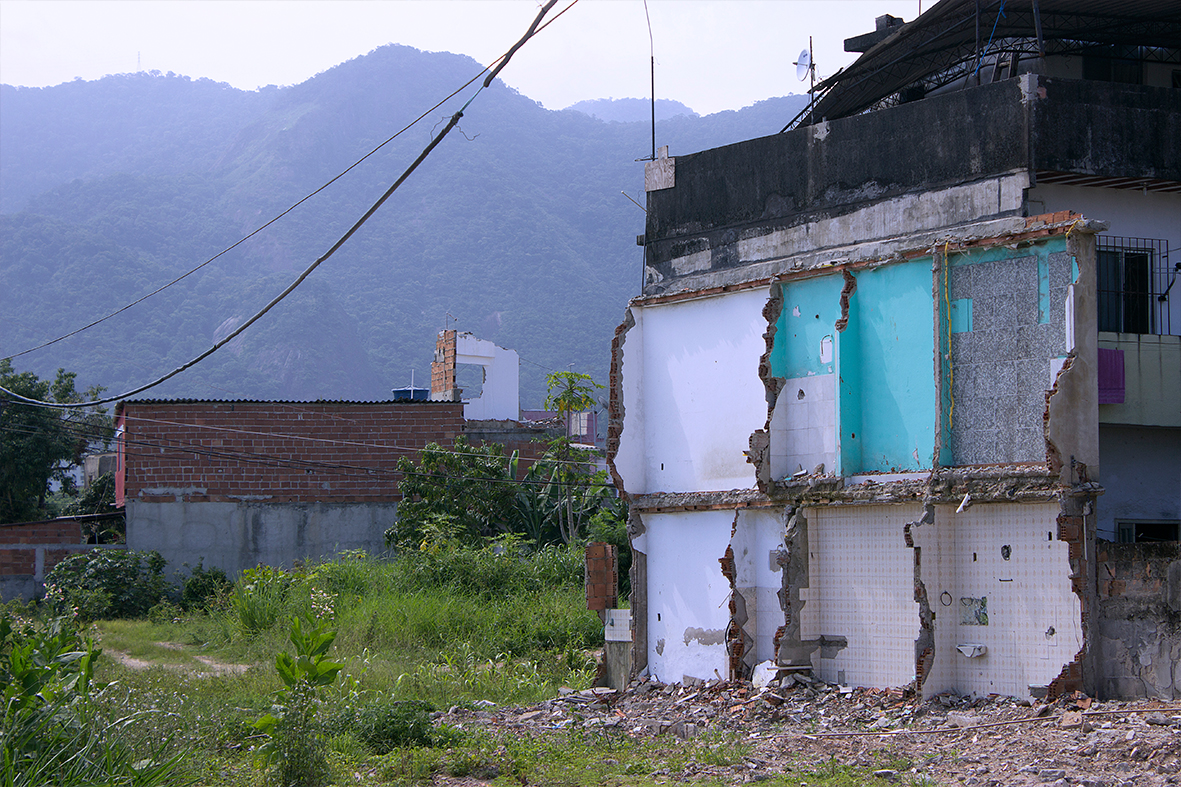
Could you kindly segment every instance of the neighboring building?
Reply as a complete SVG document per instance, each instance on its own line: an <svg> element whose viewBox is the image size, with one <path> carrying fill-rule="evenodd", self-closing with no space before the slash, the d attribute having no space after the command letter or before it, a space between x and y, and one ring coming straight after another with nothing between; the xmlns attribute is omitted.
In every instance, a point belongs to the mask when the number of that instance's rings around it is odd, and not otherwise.
<svg viewBox="0 0 1181 787"><path fill-rule="evenodd" d="M125 545L102 543L102 535L122 518L122 512L104 514L60 517L55 519L18 523L0 524L0 602L23 599L29 601L43 596L43 580L58 562L71 555L92 550L96 548L125 549Z"/></svg>
<svg viewBox="0 0 1181 787"><path fill-rule="evenodd" d="M865 55L818 87L822 97L783 134L647 164L646 283L613 341L608 455L615 480L631 504L633 665L666 681L745 675L765 659L844 684L1028 697L1080 689L1106 696L1129 693L1137 680L1146 695L1181 695L1181 634L1175 623L1153 629L1104 623L1120 585L1096 582L1097 564L1112 576L1134 576L1141 595L1165 557L1116 568L1118 539L1175 538L1181 501L1181 285L1173 287L1180 264L1181 202L1181 17L1175 3L1047 0L1003 3L942 0L913 22L884 18L877 32L845 43ZM1181 606L1181 561L1166 583Z"/></svg>
<svg viewBox="0 0 1181 787"><path fill-rule="evenodd" d="M132 400L121 402L115 411L118 454L117 505L126 505L127 548L158 550L175 570L185 563L219 567L232 574L260 563L289 566L296 560L324 557L346 549L384 550L384 531L395 522L400 475L394 469L399 458L414 457L430 441L449 446L463 428L462 405L457 402L270 402L248 401Z"/></svg>

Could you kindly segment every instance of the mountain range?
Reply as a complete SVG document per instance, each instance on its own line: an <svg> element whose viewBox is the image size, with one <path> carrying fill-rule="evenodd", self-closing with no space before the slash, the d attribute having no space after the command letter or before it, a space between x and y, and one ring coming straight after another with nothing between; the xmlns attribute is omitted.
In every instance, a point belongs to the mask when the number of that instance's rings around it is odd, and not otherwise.
<svg viewBox="0 0 1181 787"><path fill-rule="evenodd" d="M389 45L334 67L296 86L244 91L220 83L155 72L116 75L44 88L0 87L0 358L24 351L115 311L211 259L316 191L285 216L166 289L75 336L14 358L14 367L47 376L61 366L78 373L79 389L98 383L115 394L156 378L206 349L256 312L335 242L394 181L480 83L427 111L482 70L470 57ZM140 396L154 398L387 399L392 388L427 381L436 331L456 327L520 352L522 407L540 407L547 371L575 369L606 383L611 334L641 283L643 212L622 193L644 204L642 158L651 154L650 103L636 99L600 100L553 112L496 80L467 106L458 127L352 238L273 311L208 360ZM675 156L779 131L804 106L805 96L789 96L702 118L677 101L658 101L657 141ZM480 387L479 371L466 370L459 382L470 394ZM327 183L371 151L370 156L326 187Z"/></svg>

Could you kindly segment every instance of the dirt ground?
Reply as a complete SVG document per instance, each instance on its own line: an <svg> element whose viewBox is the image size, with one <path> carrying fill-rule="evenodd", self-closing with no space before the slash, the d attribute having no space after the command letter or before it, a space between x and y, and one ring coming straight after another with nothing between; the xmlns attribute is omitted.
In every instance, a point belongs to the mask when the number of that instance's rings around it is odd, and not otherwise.
<svg viewBox="0 0 1181 787"><path fill-rule="evenodd" d="M569 693L536 706L472 710L452 709L437 716L448 724L533 735L573 725L589 728L609 727L634 736L674 735L688 740L714 728L736 732L752 741L753 753L741 765L725 767L690 764L684 773L667 773L671 781L715 776L731 783L758 782L784 772L788 762L838 763L873 768L883 750L912 764L902 772L879 768L875 774L884 784L923 777L936 784L981 787L1036 785L1103 787L1151 787L1181 782L1181 704L1153 701L1100 703L1078 693L1049 704L995 697L975 699L945 694L925 700L901 690L848 689L788 676L778 685L757 689L749 683L715 680L685 687L640 680L621 693L602 688Z"/></svg>

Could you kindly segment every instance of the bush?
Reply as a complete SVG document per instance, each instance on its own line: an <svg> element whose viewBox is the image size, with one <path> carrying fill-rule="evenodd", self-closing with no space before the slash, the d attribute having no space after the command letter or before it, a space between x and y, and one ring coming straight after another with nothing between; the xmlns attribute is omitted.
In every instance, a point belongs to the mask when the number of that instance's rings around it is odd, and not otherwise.
<svg viewBox="0 0 1181 787"><path fill-rule="evenodd" d="M208 610L211 605L216 605L232 591L233 585L223 570L216 567L205 569L201 558L183 583L180 606L186 611L197 610Z"/></svg>
<svg viewBox="0 0 1181 787"><path fill-rule="evenodd" d="M268 630L273 627L280 618L286 615L287 595L292 583L292 576L282 569L264 565L260 565L254 568L245 570L235 586L230 598L233 609L246 632L253 634Z"/></svg>
<svg viewBox="0 0 1181 787"><path fill-rule="evenodd" d="M503 537L487 546L477 549L456 546L424 552L414 552L401 556L396 563L398 580L404 590L446 589L461 595L491 597L504 597L546 589L578 586L584 582L584 554L581 548L548 546L531 554L524 551L519 542L511 537Z"/></svg>
<svg viewBox="0 0 1181 787"><path fill-rule="evenodd" d="M354 710L345 711L336 717L331 726L343 733L350 733L376 754L385 754L399 747L429 746L435 743L430 715L434 710L434 706L422 701L401 701L383 698Z"/></svg>
<svg viewBox="0 0 1181 787"><path fill-rule="evenodd" d="M102 618L141 618L154 606L167 597L170 587L162 575L166 562L158 552L111 549L96 549L89 552L71 556L58 563L45 577L46 599L62 614L73 614L84 620L94 620Z"/></svg>

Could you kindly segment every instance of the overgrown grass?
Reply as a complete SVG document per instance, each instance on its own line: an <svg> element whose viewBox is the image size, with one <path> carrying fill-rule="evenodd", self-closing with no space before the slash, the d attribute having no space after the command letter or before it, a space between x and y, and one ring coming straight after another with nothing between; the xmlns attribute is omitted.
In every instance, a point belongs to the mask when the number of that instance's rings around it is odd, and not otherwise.
<svg viewBox="0 0 1181 787"><path fill-rule="evenodd" d="M270 710L282 685L274 668L275 654L288 648L291 616L317 617L338 633L330 656L346 666L335 683L322 691L317 715L323 726L317 734L336 784L427 784L437 776L470 776L505 784L662 784L683 778L719 785L741 781L750 775L750 745L739 738L711 732L695 740L634 738L618 730L557 729L542 735L494 735L479 731L429 727L427 712L486 699L499 705L532 703L554 696L561 685L585 689L594 677L591 650L601 645L602 627L596 615L585 610L580 550L551 550L523 556L510 541L507 549L441 550L382 560L356 553L287 573L255 572L206 604L158 609L145 620L100 621L94 629L108 653L98 661L95 680L111 683L93 698L90 722L124 752L147 752L151 763L177 763L179 781L226 787L263 787L270 782L255 765L254 750L263 741L252 723ZM766 783L832 787L868 783L869 771L828 763L802 762L787 777L773 777ZM154 665L147 669L129 669L111 656L116 650ZM243 672L217 672L225 664L251 665ZM707 768L724 774L702 779ZM251 583L265 596L251 597Z"/></svg>

